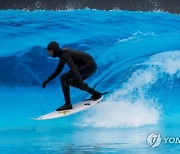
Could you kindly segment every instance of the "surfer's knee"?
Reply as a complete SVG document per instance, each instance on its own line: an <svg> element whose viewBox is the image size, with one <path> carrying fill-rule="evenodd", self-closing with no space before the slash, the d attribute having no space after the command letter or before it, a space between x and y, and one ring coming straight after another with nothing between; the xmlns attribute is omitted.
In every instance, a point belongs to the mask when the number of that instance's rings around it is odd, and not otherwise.
<svg viewBox="0 0 180 154"><path fill-rule="evenodd" d="M69 86L71 78L67 75L69 74L63 74L60 78L62 86L63 85L64 85L68 84Z"/></svg>
<svg viewBox="0 0 180 154"><path fill-rule="evenodd" d="M73 87L78 88L80 89L80 85L78 81L79 80L72 80L74 81L70 81L70 85Z"/></svg>

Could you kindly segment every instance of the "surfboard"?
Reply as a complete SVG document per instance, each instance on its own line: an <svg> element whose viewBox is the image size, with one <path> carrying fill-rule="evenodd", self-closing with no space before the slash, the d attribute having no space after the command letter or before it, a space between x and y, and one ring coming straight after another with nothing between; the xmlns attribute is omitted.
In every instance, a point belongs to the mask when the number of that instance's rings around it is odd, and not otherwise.
<svg viewBox="0 0 180 154"><path fill-rule="evenodd" d="M34 120L46 120L51 119L60 118L71 115L84 110L89 108L98 103L102 101L103 97L103 95L100 99L93 101L95 100L85 100L76 104L73 105L73 109L69 110L55 111L49 113L38 117L36 118L31 118Z"/></svg>

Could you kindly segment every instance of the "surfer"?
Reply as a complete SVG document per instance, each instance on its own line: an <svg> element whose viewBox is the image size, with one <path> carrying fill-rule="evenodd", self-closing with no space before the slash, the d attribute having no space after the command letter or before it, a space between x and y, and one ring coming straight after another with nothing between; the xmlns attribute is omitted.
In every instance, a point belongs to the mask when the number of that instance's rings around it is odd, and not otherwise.
<svg viewBox="0 0 180 154"><path fill-rule="evenodd" d="M43 88L45 88L47 84L61 73L66 63L69 67L71 69L60 77L63 93L64 94L65 104L57 109L56 110L56 111L67 110L72 109L72 106L70 96L70 86L83 90L91 94L91 99L93 100L97 100L103 96L100 92L96 91L92 88L91 88L85 83L83 81L94 74L97 68L97 66L92 56L87 53L81 51L77 51L65 48L64 49L60 48L59 44L57 42L53 41L48 44L47 49L50 55L54 58L59 58L59 62L57 67L53 73L43 82Z"/></svg>

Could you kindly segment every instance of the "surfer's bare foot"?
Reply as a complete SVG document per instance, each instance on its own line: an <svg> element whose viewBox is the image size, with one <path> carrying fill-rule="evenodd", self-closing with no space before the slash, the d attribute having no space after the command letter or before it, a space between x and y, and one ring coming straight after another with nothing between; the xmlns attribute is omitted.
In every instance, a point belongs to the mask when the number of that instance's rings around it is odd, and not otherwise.
<svg viewBox="0 0 180 154"><path fill-rule="evenodd" d="M60 107L57 109L55 110L57 111L68 110L72 109L72 105L70 104L64 104L64 105Z"/></svg>

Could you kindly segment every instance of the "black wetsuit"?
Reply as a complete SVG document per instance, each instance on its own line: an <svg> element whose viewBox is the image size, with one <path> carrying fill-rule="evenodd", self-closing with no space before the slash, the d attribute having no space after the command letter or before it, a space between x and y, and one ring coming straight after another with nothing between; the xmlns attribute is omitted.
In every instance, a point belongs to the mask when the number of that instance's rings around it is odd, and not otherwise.
<svg viewBox="0 0 180 154"><path fill-rule="evenodd" d="M65 103L67 105L71 104L70 95L70 86L72 86L88 92L94 96L102 94L98 92L91 88L86 84L83 81L95 73L97 66L93 58L88 54L84 52L79 51L75 51L68 49L63 49L58 56L59 58L59 63L56 69L53 73L48 79L48 83L50 81L59 75L67 62L68 67L69 65L70 70L66 73L61 76L61 81L63 93L64 93Z"/></svg>

